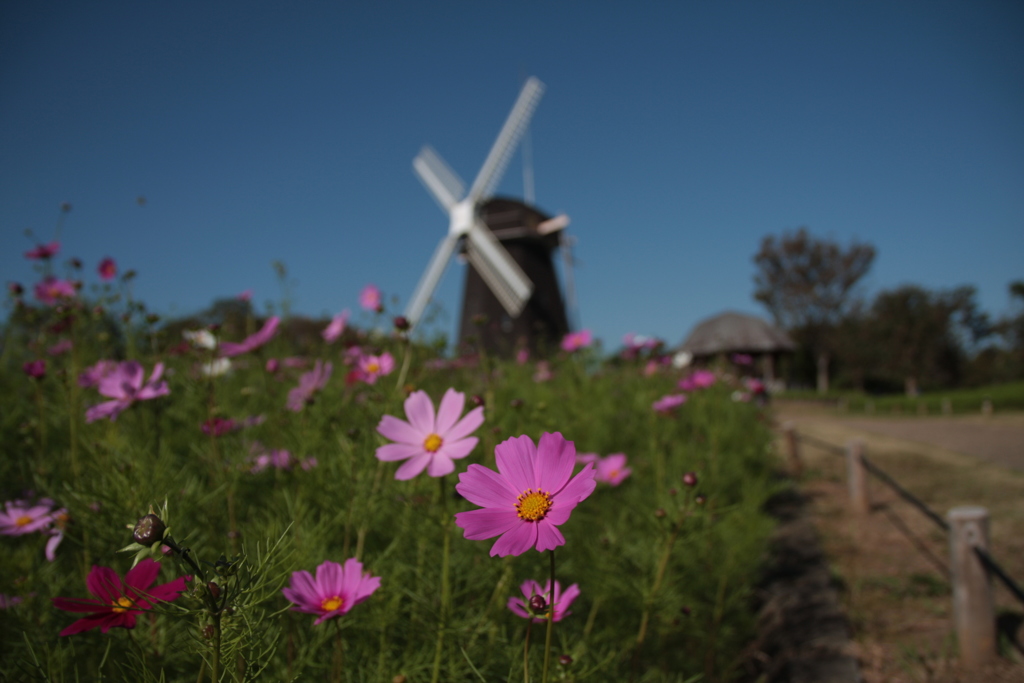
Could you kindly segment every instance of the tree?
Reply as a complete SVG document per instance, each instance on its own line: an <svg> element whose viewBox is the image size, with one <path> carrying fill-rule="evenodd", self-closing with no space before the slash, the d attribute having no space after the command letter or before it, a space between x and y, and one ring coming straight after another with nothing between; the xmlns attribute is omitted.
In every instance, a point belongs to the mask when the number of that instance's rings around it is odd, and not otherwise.
<svg viewBox="0 0 1024 683"><path fill-rule="evenodd" d="M976 289L970 286L962 286L952 290L933 292L912 284L894 290L879 292L873 304L871 326L875 346L886 351L880 358L879 369L889 374L891 378L903 380L907 396L916 395L922 383L934 386L948 386L957 384L966 361L968 348L991 332L987 317L979 310L975 301Z"/></svg>
<svg viewBox="0 0 1024 683"><path fill-rule="evenodd" d="M828 368L831 352L830 335L855 302L855 287L871 267L876 251L871 244L853 242L845 249L835 242L812 237L805 227L801 227L794 233L784 232L780 239L768 234L762 241L760 249L753 259L756 266L754 299L765 305L778 325L786 329L812 352L816 360L819 391L823 393L828 390Z"/></svg>

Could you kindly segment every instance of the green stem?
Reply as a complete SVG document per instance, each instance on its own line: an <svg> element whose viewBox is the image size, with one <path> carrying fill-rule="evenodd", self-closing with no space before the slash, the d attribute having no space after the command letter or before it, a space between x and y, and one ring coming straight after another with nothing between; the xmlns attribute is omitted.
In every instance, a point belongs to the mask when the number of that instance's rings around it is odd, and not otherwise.
<svg viewBox="0 0 1024 683"><path fill-rule="evenodd" d="M336 636L334 645L332 681L336 683L340 683L342 679L343 655L343 637L339 619L333 619L336 630Z"/></svg>
<svg viewBox="0 0 1024 683"><path fill-rule="evenodd" d="M396 386L396 391L401 392L407 376L411 361L411 343L408 337L406 336L403 347L403 360L401 369L398 378Z"/></svg>
<svg viewBox="0 0 1024 683"><path fill-rule="evenodd" d="M529 683L529 644L532 622L532 618L530 618L527 623L526 632L524 641L523 658L523 679L524 683Z"/></svg>
<svg viewBox="0 0 1024 683"><path fill-rule="evenodd" d="M442 517L441 522L443 538L442 574L441 583L441 602L440 617L431 679L431 683L438 683L440 672L440 666L444 648L444 642L450 604L450 547L451 543L450 524L450 517L447 512L446 477L441 476L439 480L440 509Z"/></svg>
<svg viewBox="0 0 1024 683"><path fill-rule="evenodd" d="M545 648L542 675L542 683L547 683L553 627L555 612L555 599L554 595L555 587L555 553L553 548L550 552L550 580L549 611L547 619L547 625L545 641Z"/></svg>

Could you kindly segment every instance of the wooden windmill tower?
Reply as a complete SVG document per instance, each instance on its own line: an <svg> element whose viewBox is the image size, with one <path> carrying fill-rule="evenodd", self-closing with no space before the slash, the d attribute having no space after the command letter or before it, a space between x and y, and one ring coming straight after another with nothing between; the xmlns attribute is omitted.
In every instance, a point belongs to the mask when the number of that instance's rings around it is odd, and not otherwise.
<svg viewBox="0 0 1024 683"><path fill-rule="evenodd" d="M416 325L457 247L463 252L472 267L467 269L460 325L460 342L479 340L489 351L508 355L523 344L535 352L557 348L559 340L569 331L566 309L552 259L554 248L569 248L564 233L569 218L563 215L552 218L520 200L490 197L526 129L543 91L543 85L535 78L528 79L468 193L460 179L430 147L425 147L413 161L414 170L449 217L449 230L436 249L404 313L412 326ZM571 261L567 259L567 283L571 277Z"/></svg>

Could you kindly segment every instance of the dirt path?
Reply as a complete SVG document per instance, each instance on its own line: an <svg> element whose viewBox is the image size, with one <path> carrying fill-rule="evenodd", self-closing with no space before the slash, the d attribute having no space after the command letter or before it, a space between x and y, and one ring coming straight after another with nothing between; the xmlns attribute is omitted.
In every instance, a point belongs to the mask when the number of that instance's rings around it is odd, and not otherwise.
<svg viewBox="0 0 1024 683"><path fill-rule="evenodd" d="M865 683L925 681L947 683L1024 681L1024 655L1015 651L1009 641L1003 640L1003 657L984 671L963 671L957 659L947 572L948 543L944 532L879 481L869 480L870 514L857 516L848 502L844 459L814 445L821 441L841 447L852 438L863 439L870 459L943 517L950 508L967 504L987 507L991 515L991 548L993 556L1018 583L1024 582L1024 416L887 418L837 415L834 410L782 404L775 407L776 420L793 422L799 433L813 438L800 443L805 470L800 489L812 500L811 515L841 594L841 603L853 630L855 651ZM999 584L995 591L997 610L1019 643L1023 638L1024 607Z"/></svg>

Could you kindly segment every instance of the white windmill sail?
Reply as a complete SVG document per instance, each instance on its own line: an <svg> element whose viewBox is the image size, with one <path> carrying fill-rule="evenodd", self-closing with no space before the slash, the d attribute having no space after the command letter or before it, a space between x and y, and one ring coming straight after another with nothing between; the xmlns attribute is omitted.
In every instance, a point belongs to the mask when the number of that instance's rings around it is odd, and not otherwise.
<svg viewBox="0 0 1024 683"><path fill-rule="evenodd" d="M432 296L459 241L464 239L469 261L511 316L517 317L532 294L534 285L478 216L478 208L498 184L514 151L526 129L543 92L543 84L532 76L524 85L496 140L468 192L463 196L464 184L432 148L425 146L413 161L414 170L440 206L449 214L449 230L435 251L406 309L405 316L411 325L415 326Z"/></svg>

